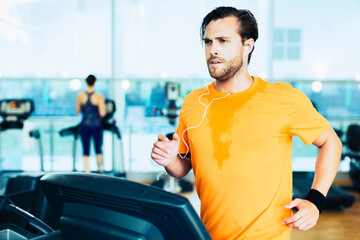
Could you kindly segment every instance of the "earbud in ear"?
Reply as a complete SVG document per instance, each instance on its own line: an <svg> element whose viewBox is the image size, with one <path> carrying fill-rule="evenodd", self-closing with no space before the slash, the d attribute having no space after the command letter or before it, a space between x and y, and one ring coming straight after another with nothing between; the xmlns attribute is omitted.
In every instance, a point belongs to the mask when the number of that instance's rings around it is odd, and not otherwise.
<svg viewBox="0 0 360 240"><path fill-rule="evenodd" d="M246 46L244 48L244 52L243 57L245 57L245 55L246 55L249 48L250 47Z"/></svg>

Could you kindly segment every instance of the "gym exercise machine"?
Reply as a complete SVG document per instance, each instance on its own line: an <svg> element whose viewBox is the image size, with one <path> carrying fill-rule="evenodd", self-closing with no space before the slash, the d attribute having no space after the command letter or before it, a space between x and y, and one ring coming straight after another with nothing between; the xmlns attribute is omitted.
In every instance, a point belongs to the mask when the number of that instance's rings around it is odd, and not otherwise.
<svg viewBox="0 0 360 240"><path fill-rule="evenodd" d="M350 167L349 174L351 179L353 183L353 186L347 186L342 188L359 192L360 192L360 125L356 124L352 124L348 126L346 136L346 142L343 144L346 145L349 151L344 154L344 157L346 157L350 158Z"/></svg>
<svg viewBox="0 0 360 240"><path fill-rule="evenodd" d="M58 229L57 223L50 209L42 188L40 184L40 178L45 174L42 172L23 172L15 174L13 172L10 176L8 173L2 174L2 179L7 178L7 182L3 189L3 195L0 196L0 239L31 239L41 235L51 233L54 229Z"/></svg>
<svg viewBox="0 0 360 240"><path fill-rule="evenodd" d="M62 240L89 239L129 240L134 239L163 240L167 239L178 240L189 240L196 239L207 240L211 239L205 227L196 212L191 205L188 199L179 195L170 193L158 188L153 187L119 178L104 175L72 172L68 173L49 173L42 177L40 181L52 212L58 223L59 229L53 229L44 222L20 209L6 198L0 196L0 230L0 234L7 234L22 240L29 239L38 240L57 239ZM23 218L36 230L31 233L22 227L12 223L4 222L8 215L14 213Z"/></svg>
<svg viewBox="0 0 360 240"><path fill-rule="evenodd" d="M0 116L4 119L0 124L0 133L10 129L23 129L24 121L31 115L34 110L34 103L32 99L4 99L0 101ZM38 129L34 129L29 132L29 136L37 139L39 155L40 157L40 170L44 172L43 155L43 151L40 132ZM1 156L1 139L0 141L0 158Z"/></svg>
<svg viewBox="0 0 360 240"><path fill-rule="evenodd" d="M116 110L116 106L114 100L105 99L106 110L106 114L103 118L103 129L112 133L112 171L115 176L121 177L125 177L124 157L122 140L122 136L119 128L115 124L115 123L112 119L114 114ZM59 131L59 135L62 137L73 136L73 147L72 151L73 165L73 171L76 171L76 164L77 140L80 134L80 123L78 125L66 128ZM119 162L115 160L115 135L119 141L120 155L120 160Z"/></svg>

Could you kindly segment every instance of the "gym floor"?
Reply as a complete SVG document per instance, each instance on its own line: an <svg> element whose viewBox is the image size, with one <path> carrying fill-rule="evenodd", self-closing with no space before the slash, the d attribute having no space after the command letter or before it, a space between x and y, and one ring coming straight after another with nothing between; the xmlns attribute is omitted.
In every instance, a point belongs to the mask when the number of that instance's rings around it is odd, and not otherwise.
<svg viewBox="0 0 360 240"><path fill-rule="evenodd" d="M330 240L349 240L360 239L360 193L352 192L348 192L355 196L356 200L353 206L344 210L340 211L331 210L326 210L322 213L316 226L312 229L304 232L296 230L293 230L291 240L319 240L323 239ZM194 189L194 192L182 194L187 197L194 207L199 214L200 202ZM345 183L340 185L346 185Z"/></svg>

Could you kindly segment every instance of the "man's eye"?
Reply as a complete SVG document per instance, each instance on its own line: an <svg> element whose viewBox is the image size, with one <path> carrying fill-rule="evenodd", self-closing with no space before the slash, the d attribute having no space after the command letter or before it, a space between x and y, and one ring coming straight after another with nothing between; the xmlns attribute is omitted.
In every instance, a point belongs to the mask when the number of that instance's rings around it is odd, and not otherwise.
<svg viewBox="0 0 360 240"><path fill-rule="evenodd" d="M207 44L211 44L212 41L210 40L204 40L204 43Z"/></svg>
<svg viewBox="0 0 360 240"><path fill-rule="evenodd" d="M223 43L227 42L227 40L223 39L221 39L220 42Z"/></svg>

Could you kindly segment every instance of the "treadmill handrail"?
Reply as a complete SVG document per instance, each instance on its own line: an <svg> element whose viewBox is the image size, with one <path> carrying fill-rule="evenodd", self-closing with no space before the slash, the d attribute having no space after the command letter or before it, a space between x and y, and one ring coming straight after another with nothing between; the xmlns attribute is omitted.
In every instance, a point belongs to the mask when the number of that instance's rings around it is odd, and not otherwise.
<svg viewBox="0 0 360 240"><path fill-rule="evenodd" d="M28 223L43 234L48 234L55 231L52 228L41 220L31 214L23 209L15 205L13 201L8 198L9 197L2 196L0 199L0 205L3 216L7 216L3 214L9 213L13 213L28 221Z"/></svg>
<svg viewBox="0 0 360 240"><path fill-rule="evenodd" d="M63 129L59 131L59 135L62 137L73 135L76 139L79 134L80 130L80 124L78 124L78 125L66 128Z"/></svg>
<svg viewBox="0 0 360 240"><path fill-rule="evenodd" d="M76 139L80 133L80 130L81 124L78 124L78 125L66 128L63 129L59 131L59 135L62 137L69 136L73 135ZM121 140L121 134L119 129L116 125L108 123L109 122L103 122L103 124L102 126L104 130L107 130L112 132L116 134L117 138Z"/></svg>
<svg viewBox="0 0 360 240"><path fill-rule="evenodd" d="M11 203L9 203L9 205L5 208L10 212L12 212L24 218L28 221L30 225L34 227L38 230L42 232L43 234L47 234L55 231L49 226L45 223L31 214L19 207Z"/></svg>
<svg viewBox="0 0 360 240"><path fill-rule="evenodd" d="M116 134L117 138L121 140L121 134L119 129L116 125L105 122L103 124L103 129L106 130L110 131Z"/></svg>

